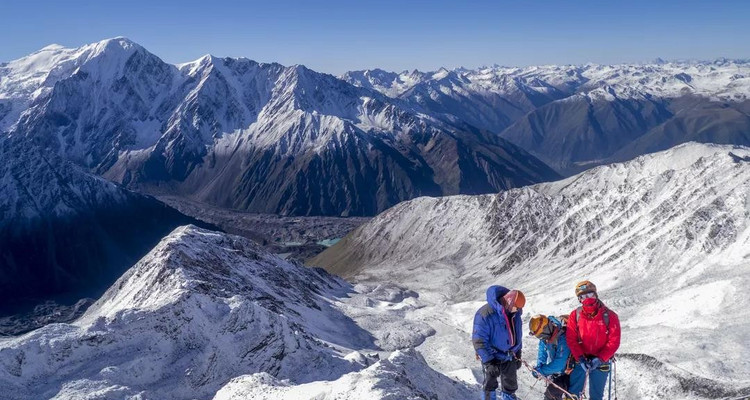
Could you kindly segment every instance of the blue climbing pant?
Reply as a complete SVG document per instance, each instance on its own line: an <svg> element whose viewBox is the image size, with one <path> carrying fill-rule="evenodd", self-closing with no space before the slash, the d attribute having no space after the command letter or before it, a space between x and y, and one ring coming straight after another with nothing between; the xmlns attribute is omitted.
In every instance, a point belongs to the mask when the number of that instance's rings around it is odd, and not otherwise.
<svg viewBox="0 0 750 400"><path fill-rule="evenodd" d="M589 400L603 400L603 395L610 369L610 363L606 363L597 368L589 371L588 396ZM575 395L579 395L583 389L586 373L580 363L576 363L575 367L570 376L570 383L569 392Z"/></svg>

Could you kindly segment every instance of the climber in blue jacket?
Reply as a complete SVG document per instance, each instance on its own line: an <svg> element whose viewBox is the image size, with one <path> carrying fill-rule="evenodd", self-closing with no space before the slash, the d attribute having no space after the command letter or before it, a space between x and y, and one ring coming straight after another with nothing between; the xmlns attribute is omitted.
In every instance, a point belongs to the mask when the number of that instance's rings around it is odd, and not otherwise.
<svg viewBox="0 0 750 400"><path fill-rule="evenodd" d="M564 393L560 389L568 390L570 382L570 376L568 370L568 363L571 352L567 344L565 334L565 324L557 318L552 316L536 315L529 322L529 334L539 339L537 363L533 373L534 377L545 376L560 388L548 384L544 398L549 400L560 399Z"/></svg>
<svg viewBox="0 0 750 400"><path fill-rule="evenodd" d="M515 392L518 388L517 379L517 370L521 365L522 335L523 337L522 308L525 304L525 297L521 291L508 289L501 286L492 286L487 289L486 295L487 303L476 312L474 319L472 339L477 358L481 360L484 375L482 400L497 400L498 377L502 385L502 400L516 400Z"/></svg>

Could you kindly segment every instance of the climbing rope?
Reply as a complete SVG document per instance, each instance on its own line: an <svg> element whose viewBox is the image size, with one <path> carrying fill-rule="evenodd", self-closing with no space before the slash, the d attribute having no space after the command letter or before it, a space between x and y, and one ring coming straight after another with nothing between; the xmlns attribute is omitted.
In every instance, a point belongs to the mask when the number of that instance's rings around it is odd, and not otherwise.
<svg viewBox="0 0 750 400"><path fill-rule="evenodd" d="M584 389L580 397L572 394L560 386L556 384L549 378L541 374L536 373L538 374L537 382L541 380L545 381L548 385L552 385L554 387L558 389L571 399L582 400L586 397L584 395L585 389L585 381L584 384ZM531 372L534 373L535 369L528 364L525 360L515 357L519 361ZM588 371L585 379L588 380Z"/></svg>

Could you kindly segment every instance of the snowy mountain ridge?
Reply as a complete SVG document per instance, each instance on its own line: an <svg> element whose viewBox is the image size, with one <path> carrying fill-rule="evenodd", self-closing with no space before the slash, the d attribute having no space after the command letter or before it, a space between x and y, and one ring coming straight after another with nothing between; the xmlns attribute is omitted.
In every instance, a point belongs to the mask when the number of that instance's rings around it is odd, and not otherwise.
<svg viewBox="0 0 750 400"><path fill-rule="evenodd" d="M677 97L689 94L707 97L717 101L745 101L750 95L750 61L717 59L713 61L680 61L653 63L640 63L605 65L597 64L573 65L547 65L520 67L491 66L473 69L461 68L450 70L443 68L436 71L424 72L416 70L397 73L377 69L353 71L343 74L341 78L361 86L372 88L392 97L401 97L418 85L426 83L441 83L435 90L446 92L460 89L450 84L460 82L471 90L478 92L509 94L520 87L542 94L557 91L568 96L577 95L608 99L614 96L625 98L631 97L644 98L651 96L660 97Z"/></svg>
<svg viewBox="0 0 750 400"><path fill-rule="evenodd" d="M272 213L295 214L370 215L404 199L427 194L487 192L557 178L557 174L518 147L460 121L435 118L400 101L301 66L256 63L250 60L205 56L195 61L177 66L168 64L126 38L115 38L76 49L48 48L0 67L0 129L50 149L97 174L138 189L180 195L224 207ZM356 193L372 188L366 197ZM386 182L384 176L392 176L393 183ZM332 187L320 187L325 180Z"/></svg>
<svg viewBox="0 0 750 400"><path fill-rule="evenodd" d="M349 399L357 393L376 399L435 397L464 398L471 395L467 385L452 380L430 368L419 354L412 350L396 351L383 361L371 353L379 350L372 335L342 311L342 302L351 302L345 309L372 310L372 303L390 304L384 299L358 293L351 285L325 272L282 260L244 238L187 226L176 229L114 284L80 319L68 324L53 324L16 338L0 338L0 386L11 399L42 398L64 399L97 397L140 400L170 398L290 398ZM394 306L403 300L390 298Z"/></svg>
<svg viewBox="0 0 750 400"><path fill-rule="evenodd" d="M16 338L2 339L0 386L10 398L61 398L100 396L111 398L206 398L216 392L223 382L242 373L262 371L301 382L331 378L362 367L356 360L348 360L320 338L366 343L368 336L344 317L331 311L322 294L347 290L344 283L323 272L293 265L267 253L247 240L188 226L177 229L123 276L78 320L70 324L53 324ZM337 339L331 334L337 330L351 335Z"/></svg>
<svg viewBox="0 0 750 400"><path fill-rule="evenodd" d="M626 161L641 155L661 151L689 141L708 143L750 145L750 62L720 59L713 62L660 62L649 64L536 66L517 68L493 66L474 69L439 70L434 72L405 71L399 74L376 70L355 71L344 74L342 78L358 86L366 87L400 99L425 112L444 118L458 118L474 126L493 132L528 151L564 175L572 175L597 165Z"/></svg>

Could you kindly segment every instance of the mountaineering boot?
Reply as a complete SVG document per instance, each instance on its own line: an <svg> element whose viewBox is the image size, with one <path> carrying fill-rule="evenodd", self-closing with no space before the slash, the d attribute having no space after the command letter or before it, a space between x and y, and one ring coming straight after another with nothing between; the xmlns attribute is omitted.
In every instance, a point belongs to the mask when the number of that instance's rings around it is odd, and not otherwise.
<svg viewBox="0 0 750 400"><path fill-rule="evenodd" d="M518 399L515 394L511 394L506 392L502 392L501 400L518 400Z"/></svg>
<svg viewBox="0 0 750 400"><path fill-rule="evenodd" d="M492 391L484 391L482 396L482 400L497 400L496 396L496 392L494 390Z"/></svg>

